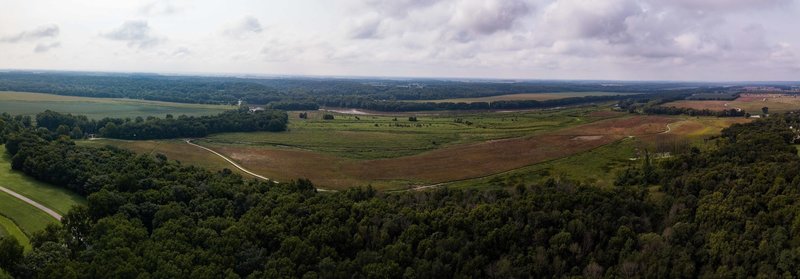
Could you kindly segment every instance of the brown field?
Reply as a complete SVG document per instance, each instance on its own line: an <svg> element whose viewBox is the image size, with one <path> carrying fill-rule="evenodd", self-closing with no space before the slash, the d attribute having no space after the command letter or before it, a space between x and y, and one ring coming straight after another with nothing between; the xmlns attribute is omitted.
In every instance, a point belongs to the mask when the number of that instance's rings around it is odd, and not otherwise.
<svg viewBox="0 0 800 279"><path fill-rule="evenodd" d="M632 93L604 92L555 92L553 93L529 93L511 94L485 97L469 98L457 98L434 100L416 100L412 102L432 102L436 103L445 102L450 102L457 103L461 102L465 103L482 102L507 101L533 100L542 101L576 97L599 96L623 95Z"/></svg>
<svg viewBox="0 0 800 279"><path fill-rule="evenodd" d="M665 131L666 124L676 121L674 117L652 116L637 116L611 119L528 137L489 141L478 143L453 146L414 155L395 158L371 160L359 160L343 158L337 156L304 150L271 148L213 144L207 146L228 156L254 172L282 181L304 177L310 179L319 186L340 189L354 186L371 184L380 189L394 189L474 178L514 169L590 150L629 136L641 136L657 134Z"/></svg>
<svg viewBox="0 0 800 279"><path fill-rule="evenodd" d="M742 94L740 97L732 101L704 100L682 100L663 104L663 106L672 106L684 108L700 109L706 109L718 111L727 109L740 108L752 114L762 114L761 107L768 107L770 112L782 112L796 110L800 109L800 96L780 94Z"/></svg>

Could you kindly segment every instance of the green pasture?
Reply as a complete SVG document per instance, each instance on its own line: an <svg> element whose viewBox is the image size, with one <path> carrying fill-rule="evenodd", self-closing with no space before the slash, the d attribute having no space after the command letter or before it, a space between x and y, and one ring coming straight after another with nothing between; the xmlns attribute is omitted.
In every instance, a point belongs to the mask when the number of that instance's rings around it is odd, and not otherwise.
<svg viewBox="0 0 800 279"><path fill-rule="evenodd" d="M422 115L416 116L417 121L408 121L411 115L397 116L375 115L353 115L330 113L335 116L335 120L322 120L323 112L310 112L308 119L299 119L299 112L290 112L290 123L288 132L276 133L263 132L249 133L233 133L212 135L199 141L212 144L226 144L300 149L328 153L346 158L363 159L391 158L416 154L450 145L480 142L490 140L527 136L588 123L614 116L589 116L593 112L605 109L600 107L583 107L560 110L556 110L500 113L442 114Z"/></svg>
<svg viewBox="0 0 800 279"><path fill-rule="evenodd" d="M123 118L130 118L152 116L162 117L167 114L196 116L217 114L234 108L233 106L190 104L124 99L78 97L36 93L0 91L0 112L5 112L14 115L33 115L46 110L50 110L59 112L85 115L90 118L99 119L106 117Z"/></svg>

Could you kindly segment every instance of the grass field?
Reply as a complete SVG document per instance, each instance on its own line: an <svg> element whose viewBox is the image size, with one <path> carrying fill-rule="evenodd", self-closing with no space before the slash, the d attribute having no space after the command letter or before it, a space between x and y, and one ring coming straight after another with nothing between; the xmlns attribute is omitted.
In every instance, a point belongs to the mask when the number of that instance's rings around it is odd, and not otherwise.
<svg viewBox="0 0 800 279"><path fill-rule="evenodd" d="M3 146L0 144L0 185L21 194L46 206L62 215L67 213L72 206L86 203L85 199L64 189L36 181L16 171L11 170L10 159ZM41 230L48 224L58 222L56 220L42 211L18 199L0 191L0 224L3 228L1 233L15 237L30 250L28 238L32 233Z"/></svg>
<svg viewBox="0 0 800 279"><path fill-rule="evenodd" d="M18 242L24 246L26 251L30 251L31 249L30 241L27 235L10 219L4 216L0 215L0 237L11 237L16 238Z"/></svg>
<svg viewBox="0 0 800 279"><path fill-rule="evenodd" d="M15 115L34 115L45 110L51 110L64 113L80 114L96 119L107 117L123 118L128 117L133 118L139 116L163 116L167 114L180 115L205 115L216 114L234 108L233 106L225 106L194 104L188 104L128 99L94 98L66 96L36 93L0 91L0 111Z"/></svg>
<svg viewBox="0 0 800 279"><path fill-rule="evenodd" d="M29 237L34 232L44 229L49 224L59 222L43 211L42 211L4 192L0 192L0 214L11 220Z"/></svg>
<svg viewBox="0 0 800 279"><path fill-rule="evenodd" d="M230 157L249 169L265 176L283 180L305 177L322 186L338 189L369 184L381 189L392 189L480 177L514 169L593 149L631 135L645 135L663 132L667 123L674 122L673 118L656 116L626 117L591 122L587 124L532 134L528 136L492 140L453 145L413 155L391 158L358 160L321 152L288 148L260 147L204 142L207 146Z"/></svg>
<svg viewBox="0 0 800 279"><path fill-rule="evenodd" d="M512 94L474 98L458 98L434 100L416 100L412 102L435 102L433 103L448 102L457 103L461 102L465 103L482 102L507 101L532 100L541 101L576 97L599 96L624 95L633 93L603 92L555 92L553 93L530 93Z"/></svg>
<svg viewBox="0 0 800 279"><path fill-rule="evenodd" d="M72 206L79 204L86 204L86 199L65 189L37 181L17 171L11 170L10 159L3 146L0 144L0 152L3 152L0 156L0 185L29 198L57 212L62 215L66 214ZM0 215L6 212L0 211Z"/></svg>
<svg viewBox="0 0 800 279"><path fill-rule="evenodd" d="M613 112L601 107L583 107L558 110L500 113L419 115L414 123L405 116L335 114L335 121L322 120L322 112L309 112L309 119L298 119L298 112L291 112L289 131L281 133L235 133L214 135L196 141L231 158L252 171L281 181L307 177L320 187L335 189L369 185L384 190L406 189L411 187L451 182L454 186L487 185L487 180L512 181L555 174L604 186L612 185L614 173L609 170L623 167L626 161L644 149L653 150L682 140L699 141L733 123L748 121L743 118L727 118L668 116L644 116ZM103 140L84 144L111 144L144 153L158 152L188 164L195 164L212 169L233 168L229 164L207 152L177 140L134 142Z"/></svg>
<svg viewBox="0 0 800 279"><path fill-rule="evenodd" d="M768 107L770 112L785 112L800 109L800 96L795 95L775 94L743 94L735 100L731 101L703 100L682 100L668 103L661 105L667 107L672 106L684 108L705 109L719 111L727 109L739 108L751 114L762 114L762 107Z"/></svg>
<svg viewBox="0 0 800 279"><path fill-rule="evenodd" d="M589 123L596 121L620 116L625 114L606 111L599 112L597 107L584 107L553 111L543 111L500 113L456 114L428 115L417 117L417 122L408 121L408 116L398 116L352 115L336 114L335 120L329 121L322 120L322 112L309 112L309 119L300 119L297 112L290 113L289 131L282 133L236 133L212 135L198 142L205 144L232 145L255 147L267 147L297 151L310 151L354 159L371 159L392 158L411 155L455 145L526 136Z"/></svg>

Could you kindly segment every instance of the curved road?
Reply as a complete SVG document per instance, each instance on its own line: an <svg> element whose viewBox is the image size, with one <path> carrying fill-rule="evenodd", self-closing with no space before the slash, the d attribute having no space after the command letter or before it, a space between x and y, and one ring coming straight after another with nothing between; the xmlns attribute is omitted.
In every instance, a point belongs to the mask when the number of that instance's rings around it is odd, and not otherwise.
<svg viewBox="0 0 800 279"><path fill-rule="evenodd" d="M43 211L57 220L61 220L62 216L53 210L43 205L24 196L4 187L0 186L0 191L4 192L31 205Z"/></svg>

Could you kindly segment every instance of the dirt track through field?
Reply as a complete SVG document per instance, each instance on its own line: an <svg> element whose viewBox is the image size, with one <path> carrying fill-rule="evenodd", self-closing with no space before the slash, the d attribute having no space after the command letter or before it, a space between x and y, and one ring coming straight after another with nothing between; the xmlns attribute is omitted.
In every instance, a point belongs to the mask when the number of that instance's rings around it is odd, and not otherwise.
<svg viewBox="0 0 800 279"><path fill-rule="evenodd" d="M62 216L55 211L43 205L24 196L4 187L0 186L0 190L10 195L31 205L43 211L54 218L60 221Z"/></svg>
<svg viewBox="0 0 800 279"><path fill-rule="evenodd" d="M235 162L231 159L211 149L191 142L191 140L184 141L188 144L205 150L220 157L228 162L236 168L248 174L260 179L267 181L271 181L276 183L280 183L279 182L263 176L255 173L243 167ZM323 192L328 191L333 191L321 188L315 188L319 191Z"/></svg>
<svg viewBox="0 0 800 279"><path fill-rule="evenodd" d="M657 116L638 116L608 119L544 134L448 147L410 156L372 160L358 160L342 158L330 154L309 151L224 145L216 145L212 148L255 171L283 179L307 178L318 184L336 188L345 188L355 186L377 185L398 184L410 186L427 185L486 176L574 154L599 147L629 136L655 135L664 132L666 124L674 122L676 118Z"/></svg>

